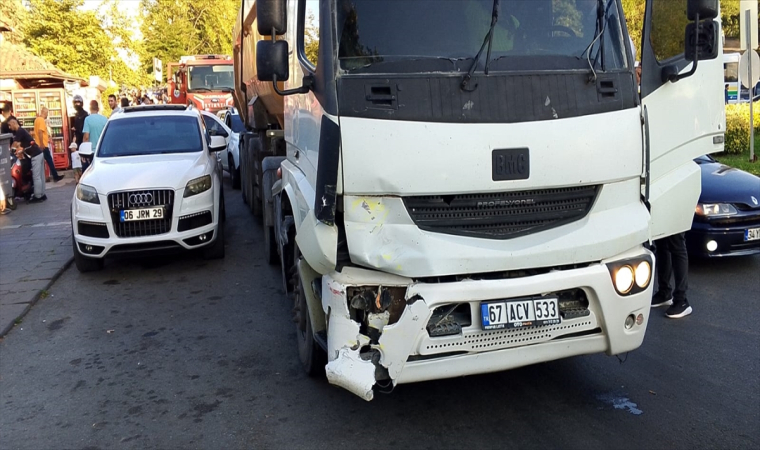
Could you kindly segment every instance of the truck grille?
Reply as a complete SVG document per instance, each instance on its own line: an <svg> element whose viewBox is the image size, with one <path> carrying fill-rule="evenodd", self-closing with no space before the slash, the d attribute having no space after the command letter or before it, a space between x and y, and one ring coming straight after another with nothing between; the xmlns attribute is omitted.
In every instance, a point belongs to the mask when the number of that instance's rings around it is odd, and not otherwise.
<svg viewBox="0 0 760 450"><path fill-rule="evenodd" d="M406 208L412 219L420 229L441 233L493 239L508 239L553 228L582 219L588 214L599 191L599 186L577 187L498 193L405 197L404 201Z"/></svg>
<svg viewBox="0 0 760 450"><path fill-rule="evenodd" d="M138 190L108 194L108 200L114 231L118 237L137 237L150 236L168 233L171 229L174 194L174 190ZM159 219L124 222L120 221L120 210L154 207L154 206L165 206L164 218Z"/></svg>

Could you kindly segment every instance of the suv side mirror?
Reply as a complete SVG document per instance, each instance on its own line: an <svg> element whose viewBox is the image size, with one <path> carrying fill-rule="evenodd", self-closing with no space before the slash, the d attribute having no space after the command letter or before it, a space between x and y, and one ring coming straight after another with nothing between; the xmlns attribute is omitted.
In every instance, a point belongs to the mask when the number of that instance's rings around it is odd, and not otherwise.
<svg viewBox="0 0 760 450"><path fill-rule="evenodd" d="M210 136L210 142L208 146L210 152L218 152L224 150L226 147L226 143L224 137L220 136Z"/></svg>
<svg viewBox="0 0 760 450"><path fill-rule="evenodd" d="M708 60L717 58L720 43L719 30L714 21L718 15L719 7L719 0L688 0L687 9L687 18L693 22L687 25L685 32L685 58L693 63L690 72L678 74L678 66L674 64L663 68L661 80L673 82L692 76L696 71L699 60Z"/></svg>

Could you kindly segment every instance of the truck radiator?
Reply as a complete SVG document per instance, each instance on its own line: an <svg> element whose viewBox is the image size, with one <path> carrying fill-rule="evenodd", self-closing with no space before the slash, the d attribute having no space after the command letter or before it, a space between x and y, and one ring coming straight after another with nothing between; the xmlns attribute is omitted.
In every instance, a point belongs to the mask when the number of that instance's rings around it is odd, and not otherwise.
<svg viewBox="0 0 760 450"><path fill-rule="evenodd" d="M590 210L599 191L599 186L575 187L495 193L404 197L404 202L407 210L415 224L423 230L441 233L493 239L509 239L553 228L579 220L586 216Z"/></svg>

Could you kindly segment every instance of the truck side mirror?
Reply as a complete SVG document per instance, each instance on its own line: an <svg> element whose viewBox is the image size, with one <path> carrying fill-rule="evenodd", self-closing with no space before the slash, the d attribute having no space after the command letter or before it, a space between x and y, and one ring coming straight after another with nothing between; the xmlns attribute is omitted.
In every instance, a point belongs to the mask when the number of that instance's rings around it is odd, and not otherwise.
<svg viewBox="0 0 760 450"><path fill-rule="evenodd" d="M262 40L257 42L256 51L256 66L258 79L262 81L272 81L275 92L282 96L303 93L308 93L311 88L313 81L312 76L304 76L301 87L284 91L279 88L278 81L285 81L289 79L289 65L288 61L289 53L289 47L287 41L282 40L278 41L275 40L275 35L272 40Z"/></svg>
<svg viewBox="0 0 760 450"><path fill-rule="evenodd" d="M674 64L664 67L662 71L662 82L673 82L692 76L696 71L699 60L716 59L720 43L718 33L718 28L713 20L718 16L719 6L719 0L688 0L687 9L687 17L692 22L687 25L685 32L685 58L693 63L690 72L678 74L678 66Z"/></svg>
<svg viewBox="0 0 760 450"><path fill-rule="evenodd" d="M276 81L274 80L284 81L289 79L289 70L288 59L289 47L287 41L268 41L262 40L257 42L256 49L256 69L258 79L262 81Z"/></svg>
<svg viewBox="0 0 760 450"><path fill-rule="evenodd" d="M714 19L718 16L719 6L719 0L689 0L687 6L687 16L689 20L693 21L697 20L710 19L710 20Z"/></svg>
<svg viewBox="0 0 760 450"><path fill-rule="evenodd" d="M256 5L256 12L257 28L260 35L267 36L272 34L279 35L284 35L287 29L286 0L257 0Z"/></svg>

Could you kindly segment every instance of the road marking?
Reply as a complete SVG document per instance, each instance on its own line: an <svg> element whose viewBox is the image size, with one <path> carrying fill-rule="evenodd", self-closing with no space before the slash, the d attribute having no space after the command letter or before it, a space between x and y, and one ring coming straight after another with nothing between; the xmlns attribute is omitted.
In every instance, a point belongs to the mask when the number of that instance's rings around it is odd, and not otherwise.
<svg viewBox="0 0 760 450"><path fill-rule="evenodd" d="M0 230L13 229L26 228L49 227L70 226L71 223L68 220L63 222L38 223L34 224L11 225L0 227Z"/></svg>

